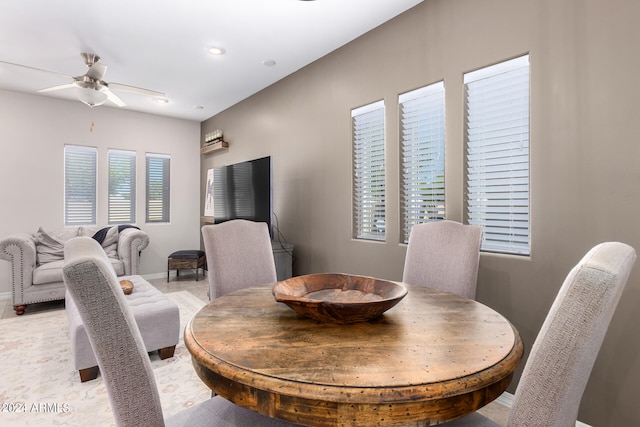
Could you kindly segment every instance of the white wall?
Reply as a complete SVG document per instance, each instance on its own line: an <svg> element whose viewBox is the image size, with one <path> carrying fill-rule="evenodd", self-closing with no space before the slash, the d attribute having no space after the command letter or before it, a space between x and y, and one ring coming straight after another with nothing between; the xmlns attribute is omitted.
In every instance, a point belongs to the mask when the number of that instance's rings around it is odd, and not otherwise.
<svg viewBox="0 0 640 427"><path fill-rule="evenodd" d="M150 235L150 246L142 252L141 271L143 275L166 274L166 260L169 253L181 249L199 248L199 145L200 123L134 112L105 106L90 108L79 102L70 101L0 90L0 237L19 232L33 233L41 226L48 230L57 230L64 227L63 212L63 156L65 144L95 146L98 150L98 226L107 226L107 150L111 148L135 150L137 154L137 225ZM145 152L171 154L171 222L167 224L145 224ZM0 260L0 295L10 292L8 261Z"/></svg>

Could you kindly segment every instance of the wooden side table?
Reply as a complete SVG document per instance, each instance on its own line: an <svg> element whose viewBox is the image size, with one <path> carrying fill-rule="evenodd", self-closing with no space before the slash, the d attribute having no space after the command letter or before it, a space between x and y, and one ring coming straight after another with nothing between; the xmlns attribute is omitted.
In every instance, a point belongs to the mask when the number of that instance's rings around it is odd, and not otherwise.
<svg viewBox="0 0 640 427"><path fill-rule="evenodd" d="M196 281L200 280L198 274L201 267L203 270L203 277L204 275L204 270L206 266L206 259L205 252L200 250L181 250L172 253L168 257L167 278L167 282L169 282L169 277L170 270L176 270L178 276L181 269L196 269Z"/></svg>

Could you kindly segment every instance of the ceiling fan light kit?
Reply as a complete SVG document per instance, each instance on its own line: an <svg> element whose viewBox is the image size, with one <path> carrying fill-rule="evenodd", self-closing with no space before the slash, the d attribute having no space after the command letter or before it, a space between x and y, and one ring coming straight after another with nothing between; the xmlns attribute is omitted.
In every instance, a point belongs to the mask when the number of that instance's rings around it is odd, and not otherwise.
<svg viewBox="0 0 640 427"><path fill-rule="evenodd" d="M85 87L77 87L75 90L77 98L82 102L90 107L98 106L103 104L108 100L108 95L103 91L97 89L93 89Z"/></svg>

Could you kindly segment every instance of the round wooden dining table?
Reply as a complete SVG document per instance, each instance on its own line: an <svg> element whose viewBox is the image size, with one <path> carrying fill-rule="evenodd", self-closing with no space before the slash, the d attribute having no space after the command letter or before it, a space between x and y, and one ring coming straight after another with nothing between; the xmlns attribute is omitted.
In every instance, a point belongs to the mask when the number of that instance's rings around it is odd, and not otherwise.
<svg viewBox="0 0 640 427"><path fill-rule="evenodd" d="M184 338L197 374L212 391L234 403L272 417L310 426L388 426L433 425L457 418L476 410L498 397L508 386L523 353L523 345L518 332L506 318L481 303L452 294L423 287L406 285L408 292L405 298L381 316L370 321L350 324L323 323L303 316L275 300L272 294L273 284L244 289L218 298L201 309L190 321L185 330Z"/></svg>

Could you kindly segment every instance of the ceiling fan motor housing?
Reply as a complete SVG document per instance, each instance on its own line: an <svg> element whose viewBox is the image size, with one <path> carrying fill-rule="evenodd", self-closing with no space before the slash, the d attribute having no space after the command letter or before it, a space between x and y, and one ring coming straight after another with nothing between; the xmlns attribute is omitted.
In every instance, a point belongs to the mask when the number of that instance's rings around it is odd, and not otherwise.
<svg viewBox="0 0 640 427"><path fill-rule="evenodd" d="M85 64L89 67L96 63L101 59L98 55L91 53L81 53L81 55Z"/></svg>
<svg viewBox="0 0 640 427"><path fill-rule="evenodd" d="M85 75L83 76L74 77L74 81L73 84L78 87L88 89L103 91L108 89L108 84L101 80L95 80L88 76Z"/></svg>

